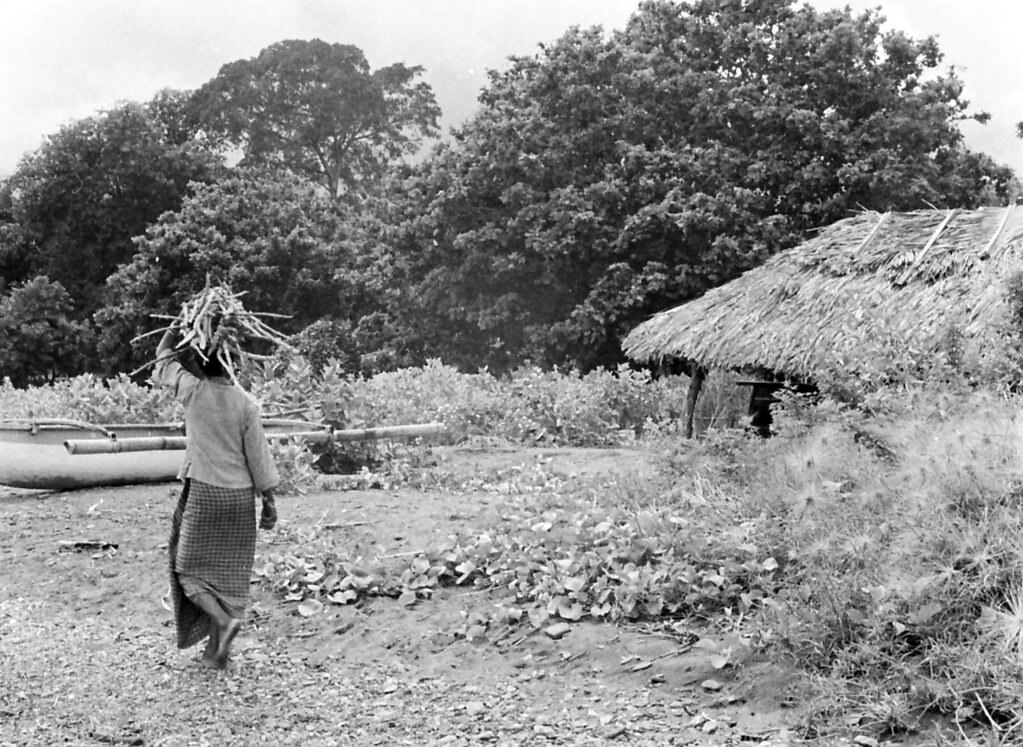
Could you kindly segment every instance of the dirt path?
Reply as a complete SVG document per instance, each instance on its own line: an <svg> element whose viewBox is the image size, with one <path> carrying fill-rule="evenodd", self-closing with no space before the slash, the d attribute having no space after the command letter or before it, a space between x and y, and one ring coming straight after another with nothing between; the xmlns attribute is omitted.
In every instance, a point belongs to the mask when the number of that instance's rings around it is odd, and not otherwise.
<svg viewBox="0 0 1023 747"><path fill-rule="evenodd" d="M753 660L738 669L714 670L711 657L721 644L712 631L668 627L576 624L559 640L519 627L502 636L466 638L472 614L502 601L492 593L445 590L408 608L384 597L360 605L330 606L309 619L297 614L296 607L254 586L252 614L228 672L212 672L197 664L198 650L177 651L169 613L160 602L166 587L166 533L177 490L172 484L47 494L0 489L0 652L0 745L466 745L473 744L658 745L789 744L786 675ZM455 530L484 527L510 498L501 495L372 490L319 493L279 499L282 522L276 531L261 533L257 556L286 552L301 532L329 532L352 557L399 557L433 545ZM618 451L558 451L550 458L569 477L630 468L636 455ZM536 454L504 450L447 452L445 467L472 471L535 458Z"/></svg>

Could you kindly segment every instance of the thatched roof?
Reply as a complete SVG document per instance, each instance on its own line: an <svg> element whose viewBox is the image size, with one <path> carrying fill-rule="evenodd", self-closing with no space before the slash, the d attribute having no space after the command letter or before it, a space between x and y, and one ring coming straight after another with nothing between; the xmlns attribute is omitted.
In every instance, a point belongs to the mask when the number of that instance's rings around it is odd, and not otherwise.
<svg viewBox="0 0 1023 747"><path fill-rule="evenodd" d="M817 236L690 302L662 312L636 327L622 343L627 356L643 363L677 358L711 368L740 369L761 368L807 380L838 365L853 367L880 349L901 349L921 359L947 348L953 336L958 357L965 367L980 366L993 347L1005 343L1010 310L1004 279L1023 268L1023 209L1009 208L973 210L935 210L900 213L864 212L823 229Z"/></svg>

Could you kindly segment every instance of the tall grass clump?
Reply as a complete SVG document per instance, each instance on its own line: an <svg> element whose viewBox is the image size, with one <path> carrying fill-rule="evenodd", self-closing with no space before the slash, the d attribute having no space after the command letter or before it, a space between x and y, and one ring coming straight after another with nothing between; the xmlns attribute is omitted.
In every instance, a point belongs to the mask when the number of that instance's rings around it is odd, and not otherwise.
<svg viewBox="0 0 1023 747"><path fill-rule="evenodd" d="M733 434L708 438L686 457L690 482L697 475L740 498L744 514L759 516L750 541L777 549L783 564L776 588L765 599L756 636L767 649L797 664L813 683L803 712L808 735L823 736L838 723L875 731L879 736L917 730L926 718L944 714L960 729L988 728L1002 739L1023 737L1023 429L1019 397L954 386L946 383L877 390L853 408L828 399L815 402L790 395L777 410L774 438L761 440Z"/></svg>

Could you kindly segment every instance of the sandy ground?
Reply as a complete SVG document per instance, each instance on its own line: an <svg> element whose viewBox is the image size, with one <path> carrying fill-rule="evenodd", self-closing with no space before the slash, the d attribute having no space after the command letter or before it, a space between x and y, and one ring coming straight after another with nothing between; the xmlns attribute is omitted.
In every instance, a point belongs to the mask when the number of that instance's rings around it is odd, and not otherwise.
<svg viewBox="0 0 1023 747"><path fill-rule="evenodd" d="M354 605L331 605L308 619L296 607L254 583L252 611L227 672L210 671L198 663L199 650L177 651L170 614L161 603L166 587L166 538L178 486L159 484L57 493L0 489L0 745L384 745L477 744L780 745L797 743L789 729L792 677L753 659L738 668L713 669L712 656L721 644L713 630L691 630L680 624L622 626L578 622L559 640L525 627L470 641L464 635L470 615L502 601L494 593L449 589L407 608L386 597ZM256 559L287 551L297 532L328 531L351 556L400 558L439 542L452 531L484 527L510 497L496 494L364 490L323 492L279 499L280 526L261 534ZM607 473L635 474L642 456L625 450L548 451L546 457L570 479L591 479ZM451 449L442 456L447 468L479 472L536 459L538 451Z"/></svg>

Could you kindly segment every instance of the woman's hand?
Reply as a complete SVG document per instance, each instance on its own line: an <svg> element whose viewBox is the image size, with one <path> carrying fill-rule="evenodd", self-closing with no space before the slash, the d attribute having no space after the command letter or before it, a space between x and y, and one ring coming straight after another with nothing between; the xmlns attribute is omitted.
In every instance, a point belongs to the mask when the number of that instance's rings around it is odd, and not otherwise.
<svg viewBox="0 0 1023 747"><path fill-rule="evenodd" d="M263 491L262 498L262 508L259 523L259 528L267 530L273 529L277 522L278 518L273 494L272 490Z"/></svg>
<svg viewBox="0 0 1023 747"><path fill-rule="evenodd" d="M175 349L175 342L180 337L176 320L165 332L160 341L157 347L157 359L169 357Z"/></svg>

